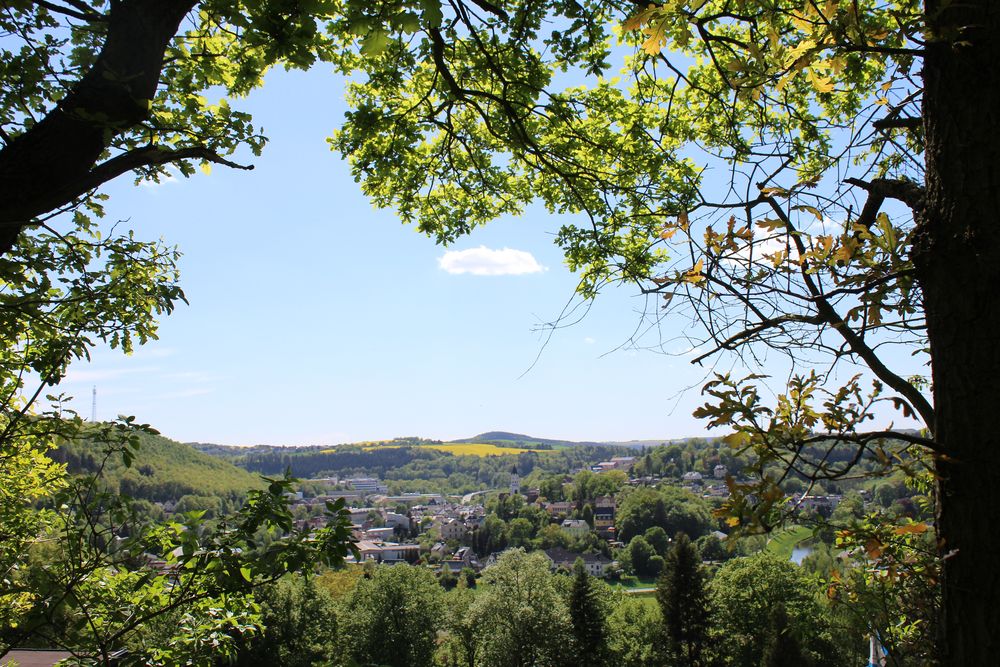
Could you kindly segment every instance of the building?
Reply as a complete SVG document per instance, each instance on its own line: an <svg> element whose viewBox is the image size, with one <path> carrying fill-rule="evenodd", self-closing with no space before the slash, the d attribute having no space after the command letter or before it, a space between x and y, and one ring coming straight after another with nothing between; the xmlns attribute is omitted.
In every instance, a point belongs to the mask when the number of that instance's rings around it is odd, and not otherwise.
<svg viewBox="0 0 1000 667"><path fill-rule="evenodd" d="M387 542L379 542L367 540L361 540L356 545L361 557L361 562L368 561L379 563L397 563L402 562L413 563L418 560L420 547L416 544L402 544Z"/></svg>
<svg viewBox="0 0 1000 667"><path fill-rule="evenodd" d="M600 537L608 537L614 534L615 530L615 521L616 503L614 497L608 496L596 498L594 508L594 527Z"/></svg>
<svg viewBox="0 0 1000 667"><path fill-rule="evenodd" d="M352 478L344 481L354 490L366 494L385 494L388 489L381 481L375 478Z"/></svg>
<svg viewBox="0 0 1000 667"><path fill-rule="evenodd" d="M724 479L727 475L728 471L725 465L719 464L714 467L713 471L713 475L715 479Z"/></svg>
<svg viewBox="0 0 1000 667"><path fill-rule="evenodd" d="M459 541L463 539L467 531L465 524L457 519L449 519L440 524L440 529L441 539L445 541L454 540Z"/></svg>
<svg viewBox="0 0 1000 667"><path fill-rule="evenodd" d="M385 517L386 524L392 527L401 526L407 530L409 530L411 526L410 520L407 516L386 510Z"/></svg>
<svg viewBox="0 0 1000 667"><path fill-rule="evenodd" d="M586 571L592 576L603 578L612 564L611 560L601 554L590 553L586 554L577 553L558 548L544 550L545 555L552 561L552 570L561 569L572 570L577 559L583 560Z"/></svg>
<svg viewBox="0 0 1000 667"><path fill-rule="evenodd" d="M516 466L514 466L511 471L510 486L510 492L511 496L520 494L520 486L519 475Z"/></svg>
<svg viewBox="0 0 1000 667"><path fill-rule="evenodd" d="M697 484L701 484L703 477L700 473L693 471L682 474L682 480L684 483Z"/></svg>

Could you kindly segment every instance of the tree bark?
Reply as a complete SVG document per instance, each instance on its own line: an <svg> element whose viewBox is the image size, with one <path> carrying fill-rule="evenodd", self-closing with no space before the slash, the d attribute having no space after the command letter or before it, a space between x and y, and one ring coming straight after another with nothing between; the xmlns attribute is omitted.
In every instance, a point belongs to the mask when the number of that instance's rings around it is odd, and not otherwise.
<svg viewBox="0 0 1000 667"><path fill-rule="evenodd" d="M934 437L955 456L937 461L939 500L937 525L943 564L943 614L939 649L944 665L995 665L1000 651L1000 538L1000 431L995 420L1000 407L1000 207L1000 3L993 0L927 1L925 6L932 35L924 62L924 124L926 135L926 205L918 220L918 240L914 248L914 259L923 292L931 353L935 410Z"/></svg>
<svg viewBox="0 0 1000 667"><path fill-rule="evenodd" d="M95 63L50 113L0 150L0 256L9 250L20 232L36 218L68 204L97 185L88 177L115 137L134 128L149 117L149 102L155 95L163 66L165 50L179 28L181 21L198 0L124 0L111 3L106 39Z"/></svg>

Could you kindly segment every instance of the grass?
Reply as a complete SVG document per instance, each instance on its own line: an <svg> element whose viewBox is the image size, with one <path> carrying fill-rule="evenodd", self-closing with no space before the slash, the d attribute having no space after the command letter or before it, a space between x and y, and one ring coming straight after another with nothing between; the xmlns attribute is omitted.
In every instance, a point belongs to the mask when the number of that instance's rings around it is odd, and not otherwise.
<svg viewBox="0 0 1000 667"><path fill-rule="evenodd" d="M813 533L809 528L802 526L793 526L775 534L767 543L766 550L784 560L790 560L792 555L793 549L800 543L812 537Z"/></svg>
<svg viewBox="0 0 1000 667"><path fill-rule="evenodd" d="M638 589L655 588L656 584L656 578L649 578L647 579L638 579L632 582L624 583L620 581L607 582L614 588L621 588L627 590Z"/></svg>

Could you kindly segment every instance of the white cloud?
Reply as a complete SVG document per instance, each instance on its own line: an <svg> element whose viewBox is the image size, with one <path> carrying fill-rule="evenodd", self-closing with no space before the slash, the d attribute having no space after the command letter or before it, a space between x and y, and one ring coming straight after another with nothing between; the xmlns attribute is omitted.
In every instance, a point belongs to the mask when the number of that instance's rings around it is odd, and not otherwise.
<svg viewBox="0 0 1000 667"><path fill-rule="evenodd" d="M587 344L593 344L597 341L593 338L588 336L583 339L583 341Z"/></svg>
<svg viewBox="0 0 1000 667"><path fill-rule="evenodd" d="M546 269L529 252L508 248L497 250L491 249L484 246L458 251L448 251L438 259L439 267L450 274L468 274L485 276L508 275L518 275L541 272Z"/></svg>

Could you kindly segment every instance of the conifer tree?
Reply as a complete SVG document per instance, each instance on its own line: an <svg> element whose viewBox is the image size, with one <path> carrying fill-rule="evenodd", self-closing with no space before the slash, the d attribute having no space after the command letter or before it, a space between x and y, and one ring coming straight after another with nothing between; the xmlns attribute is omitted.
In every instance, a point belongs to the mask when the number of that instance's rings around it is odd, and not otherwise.
<svg viewBox="0 0 1000 667"><path fill-rule="evenodd" d="M667 653L680 659L681 664L694 667L705 664L702 655L706 643L710 617L705 586L705 579L697 550L684 532L678 532L674 539L674 543L664 560L664 567L657 581L656 597L662 614Z"/></svg>
<svg viewBox="0 0 1000 667"><path fill-rule="evenodd" d="M573 663L579 667L598 667L608 664L608 633L605 609L602 605L597 587L586 570L582 558L575 561L573 570L574 578L570 594L569 607L573 633L575 658Z"/></svg>
<svg viewBox="0 0 1000 667"><path fill-rule="evenodd" d="M804 653L798 640L792 632L789 626L787 611L784 604L780 602L773 607L771 614L770 626L761 661L761 667L804 667L812 664Z"/></svg>

